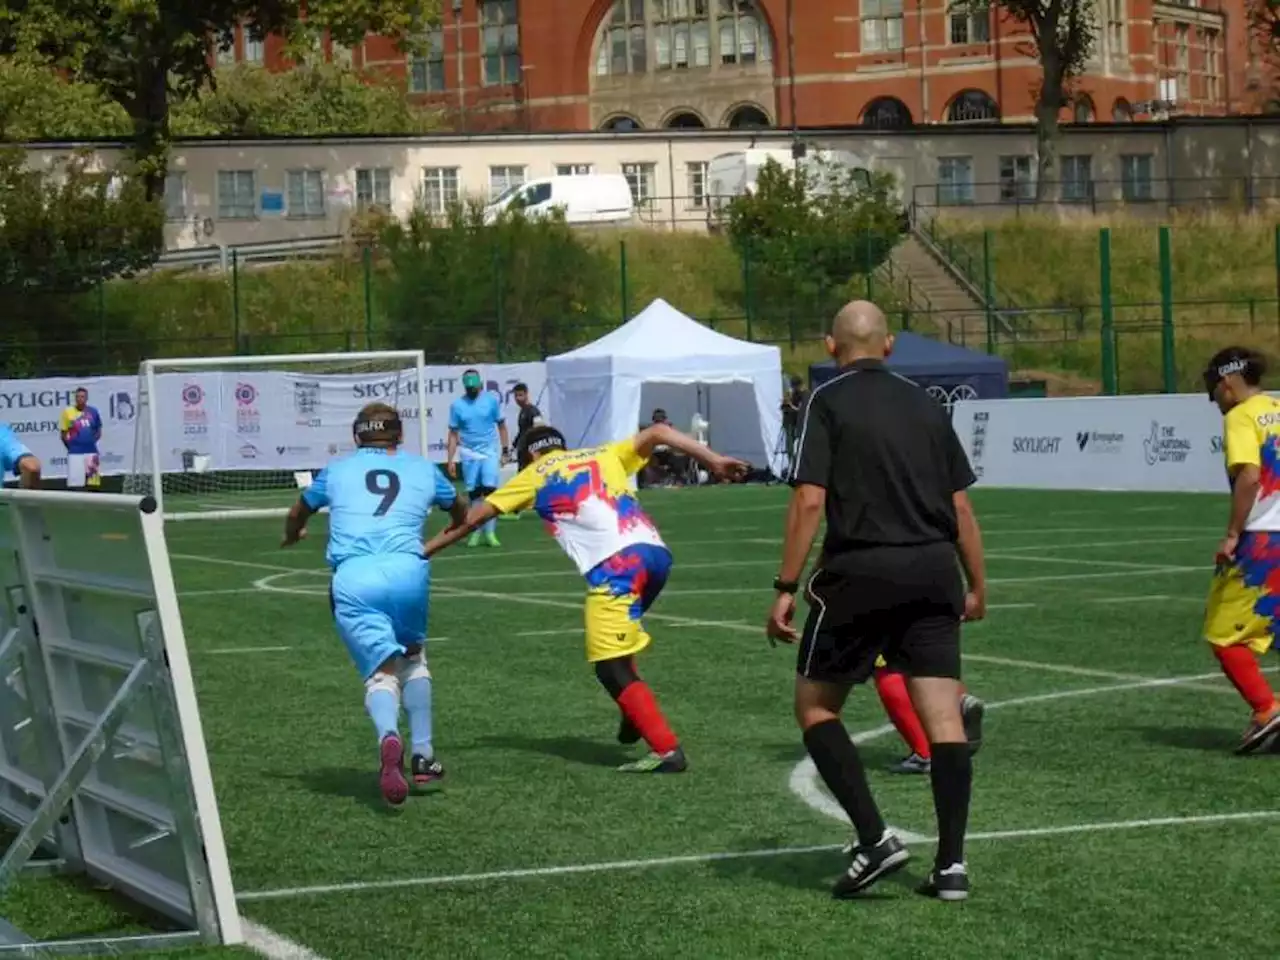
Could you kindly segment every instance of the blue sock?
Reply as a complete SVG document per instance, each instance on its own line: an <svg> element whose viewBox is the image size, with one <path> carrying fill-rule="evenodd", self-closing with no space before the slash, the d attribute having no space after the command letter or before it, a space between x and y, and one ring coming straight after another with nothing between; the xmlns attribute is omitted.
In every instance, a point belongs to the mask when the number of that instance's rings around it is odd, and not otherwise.
<svg viewBox="0 0 1280 960"><path fill-rule="evenodd" d="M430 759L434 757L432 739L432 689L430 677L421 677L409 681L403 686L402 697L405 710L408 716L412 746L412 753Z"/></svg>
<svg viewBox="0 0 1280 960"><path fill-rule="evenodd" d="M376 728L379 742L389 734L398 733L398 726L400 703L396 695L389 690L382 689L370 691L366 696L365 703L366 709Z"/></svg>
<svg viewBox="0 0 1280 960"><path fill-rule="evenodd" d="M496 535L497 527L497 521L496 518L486 522L483 526L483 530L486 535Z"/></svg>

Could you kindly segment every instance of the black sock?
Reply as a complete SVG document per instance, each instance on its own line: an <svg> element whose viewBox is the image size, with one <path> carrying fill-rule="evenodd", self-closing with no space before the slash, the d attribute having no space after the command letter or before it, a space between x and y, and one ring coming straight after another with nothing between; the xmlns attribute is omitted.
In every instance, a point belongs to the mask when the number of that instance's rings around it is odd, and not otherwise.
<svg viewBox="0 0 1280 960"><path fill-rule="evenodd" d="M972 782L972 765L969 745L965 743L932 743L931 782L938 828L937 867L943 868L964 861L964 843L969 812Z"/></svg>
<svg viewBox="0 0 1280 960"><path fill-rule="evenodd" d="M858 836L860 845L873 846L883 837L886 828L870 789L859 753L840 720L832 719L809 728L804 732L803 739L807 750L825 784L848 815Z"/></svg>

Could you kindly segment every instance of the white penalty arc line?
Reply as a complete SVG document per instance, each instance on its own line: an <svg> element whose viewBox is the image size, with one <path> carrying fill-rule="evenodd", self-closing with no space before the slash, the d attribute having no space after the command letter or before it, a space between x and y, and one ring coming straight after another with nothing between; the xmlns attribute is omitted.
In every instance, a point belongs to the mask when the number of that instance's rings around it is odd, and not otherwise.
<svg viewBox="0 0 1280 960"><path fill-rule="evenodd" d="M245 903L404 889L510 880L555 877L756 859L838 852L843 844L823 844L695 854L459 874L364 881L248 891L236 895L239 901ZM967 839L973 841L1000 841L1039 837L1234 822L1280 819L1280 810L1266 810L1067 825L969 834ZM925 837L908 843L933 842Z"/></svg>
<svg viewBox="0 0 1280 960"><path fill-rule="evenodd" d="M1182 686L1220 677L1219 672L1178 677L1142 679L1123 683L1025 696L986 704L988 710L1141 689ZM818 785L818 773L812 760L806 756L793 768L788 781L789 789L809 808L848 825L849 821L844 809ZM859 745L895 732L895 727L890 723L854 734L850 740ZM1006 665L1046 667L1032 662L1003 660ZM972 659L1001 663L1002 658L966 657ZM1086 675L1120 676L1099 671ZM1083 669L1061 671L1084 673ZM1222 688L1206 688L1218 692L1224 692Z"/></svg>
<svg viewBox="0 0 1280 960"><path fill-rule="evenodd" d="M242 917L241 922L246 946L271 960L326 960L323 956L294 941L287 938L264 926Z"/></svg>

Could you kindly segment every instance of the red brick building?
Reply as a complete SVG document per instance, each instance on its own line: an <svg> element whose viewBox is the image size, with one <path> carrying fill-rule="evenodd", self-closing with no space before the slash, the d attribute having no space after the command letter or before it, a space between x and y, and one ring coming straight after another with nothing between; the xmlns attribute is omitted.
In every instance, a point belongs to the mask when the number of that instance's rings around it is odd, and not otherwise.
<svg viewBox="0 0 1280 960"><path fill-rule="evenodd" d="M1031 119L1040 70L1025 33L1003 13L954 11L945 0L443 0L443 23L431 33L426 54L406 60L388 38L371 37L355 50L328 50L363 67L386 69L404 77L411 96L442 107L457 131L508 129L540 131L674 127L837 126ZM1270 93L1247 27L1244 0L1096 0L1097 43L1066 120L1142 120L1152 101L1174 98L1174 113L1199 115L1254 112ZM278 44L257 45L242 38L223 57L279 63Z"/></svg>

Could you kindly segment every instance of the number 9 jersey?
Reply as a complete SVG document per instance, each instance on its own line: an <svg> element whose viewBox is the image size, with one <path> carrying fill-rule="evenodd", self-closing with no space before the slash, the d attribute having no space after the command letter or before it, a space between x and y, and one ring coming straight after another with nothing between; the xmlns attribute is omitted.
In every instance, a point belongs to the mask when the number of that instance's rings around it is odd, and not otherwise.
<svg viewBox="0 0 1280 960"><path fill-rule="evenodd" d="M456 490L435 464L416 454L401 450L393 451L382 448L365 447L329 463L302 494L303 501L314 511L329 507L329 534L326 560L335 571L343 562L355 558L406 554L421 558L424 526L433 505L447 510L456 502Z"/></svg>

